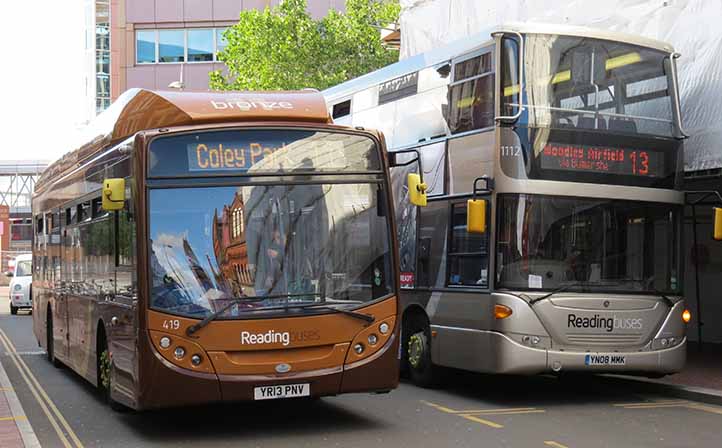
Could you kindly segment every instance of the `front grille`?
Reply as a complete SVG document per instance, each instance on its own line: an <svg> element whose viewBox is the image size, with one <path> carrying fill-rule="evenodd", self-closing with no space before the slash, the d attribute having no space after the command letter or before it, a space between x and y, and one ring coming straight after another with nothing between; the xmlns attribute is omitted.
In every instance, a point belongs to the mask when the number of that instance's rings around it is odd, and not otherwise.
<svg viewBox="0 0 722 448"><path fill-rule="evenodd" d="M641 341L641 335L627 334L622 335L616 334L601 333L593 334L585 333L587 334L567 334L566 336L569 343L581 345L618 346L640 345Z"/></svg>

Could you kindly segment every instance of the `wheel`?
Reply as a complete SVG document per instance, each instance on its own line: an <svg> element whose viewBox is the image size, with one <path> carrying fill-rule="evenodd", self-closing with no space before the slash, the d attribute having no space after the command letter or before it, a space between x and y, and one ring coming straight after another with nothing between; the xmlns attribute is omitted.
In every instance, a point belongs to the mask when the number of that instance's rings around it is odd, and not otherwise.
<svg viewBox="0 0 722 448"><path fill-rule="evenodd" d="M50 308L48 308L47 318L46 325L46 336L47 358L54 367L60 368L62 365L59 360L55 357L54 352L53 324L52 312Z"/></svg>
<svg viewBox="0 0 722 448"><path fill-rule="evenodd" d="M98 342L96 354L97 370L97 384L98 390L101 396L111 409L117 412L124 412L129 409L113 399L111 395L111 384L112 374L111 376L112 361L104 333L101 329L98 336Z"/></svg>
<svg viewBox="0 0 722 448"><path fill-rule="evenodd" d="M11 315L17 315L18 309L18 308L14 306L11 303L10 308Z"/></svg>
<svg viewBox="0 0 722 448"><path fill-rule="evenodd" d="M411 380L415 385L426 388L438 387L440 380L440 368L433 364L431 357L431 337L429 325L425 318L418 316L414 316L405 327L405 334L404 338L406 361L409 376Z"/></svg>

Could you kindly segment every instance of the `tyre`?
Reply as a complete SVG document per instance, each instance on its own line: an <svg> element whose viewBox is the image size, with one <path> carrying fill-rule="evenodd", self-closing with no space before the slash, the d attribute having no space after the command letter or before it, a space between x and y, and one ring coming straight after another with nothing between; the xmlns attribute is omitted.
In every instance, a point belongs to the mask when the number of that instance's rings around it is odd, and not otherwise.
<svg viewBox="0 0 722 448"><path fill-rule="evenodd" d="M415 385L426 388L430 388L437 387L440 382L440 367L433 364L431 357L431 334L428 322L423 316L413 316L404 329L404 339L406 359L406 364L409 377Z"/></svg>
<svg viewBox="0 0 722 448"><path fill-rule="evenodd" d="M50 363L56 368L60 368L62 365L59 360L55 357L54 352L53 324L53 319L51 310L49 307L46 323L46 336L47 358Z"/></svg>
<svg viewBox="0 0 722 448"><path fill-rule="evenodd" d="M18 309L18 308L14 306L11 303L10 308L11 315L17 315Z"/></svg>
<svg viewBox="0 0 722 448"><path fill-rule="evenodd" d="M112 360L110 356L104 331L99 331L96 354L97 378L97 387L102 399L108 404L111 409L117 412L124 412L129 409L113 399L111 395L111 381L112 377L111 372L112 364Z"/></svg>

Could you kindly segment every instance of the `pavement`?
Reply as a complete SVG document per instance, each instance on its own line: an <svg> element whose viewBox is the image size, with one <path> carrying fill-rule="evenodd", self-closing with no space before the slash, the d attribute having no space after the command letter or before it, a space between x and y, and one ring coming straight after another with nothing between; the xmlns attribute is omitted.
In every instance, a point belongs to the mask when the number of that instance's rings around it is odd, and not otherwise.
<svg viewBox="0 0 722 448"><path fill-rule="evenodd" d="M41 446L24 412L23 407L15 392L14 388L3 367L2 363L0 363L0 447L7 448L14 448L18 447L35 448ZM9 315L9 291L7 287L0 287L0 315ZM7 351L3 350L2 351L6 357L8 355Z"/></svg>
<svg viewBox="0 0 722 448"><path fill-rule="evenodd" d="M32 329L32 317L25 312L12 317L6 309L5 291L0 290L0 365L10 382L0 382L7 407L0 405L0 416L10 417L0 433L0 447L191 447L362 447L391 445L395 448L456 447L584 448L609 447L719 447L722 407L691 399L676 398L666 393L666 389L649 389L639 382L613 377L589 376L551 376L517 377L491 376L448 370L442 388L429 390L402 383L398 389L386 395L353 394L314 400L283 400L258 403L239 403L154 411L116 413L106 405L90 384L68 369L53 367L38 348Z"/></svg>

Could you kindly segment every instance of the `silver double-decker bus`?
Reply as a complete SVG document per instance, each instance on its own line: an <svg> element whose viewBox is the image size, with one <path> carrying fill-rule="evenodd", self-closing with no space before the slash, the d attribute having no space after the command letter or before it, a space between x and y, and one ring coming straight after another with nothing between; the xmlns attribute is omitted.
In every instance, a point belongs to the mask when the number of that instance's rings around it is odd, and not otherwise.
<svg viewBox="0 0 722 448"><path fill-rule="evenodd" d="M679 371L686 359L686 323L691 317L684 304L682 287L683 139L675 62L678 55L670 44L630 35L583 28L530 24L509 24L405 60L323 92L336 123L382 129L389 143L399 236L403 313L402 363L414 382L423 386L435 383L440 366L490 373L533 374L556 372L611 372L659 376Z"/></svg>

